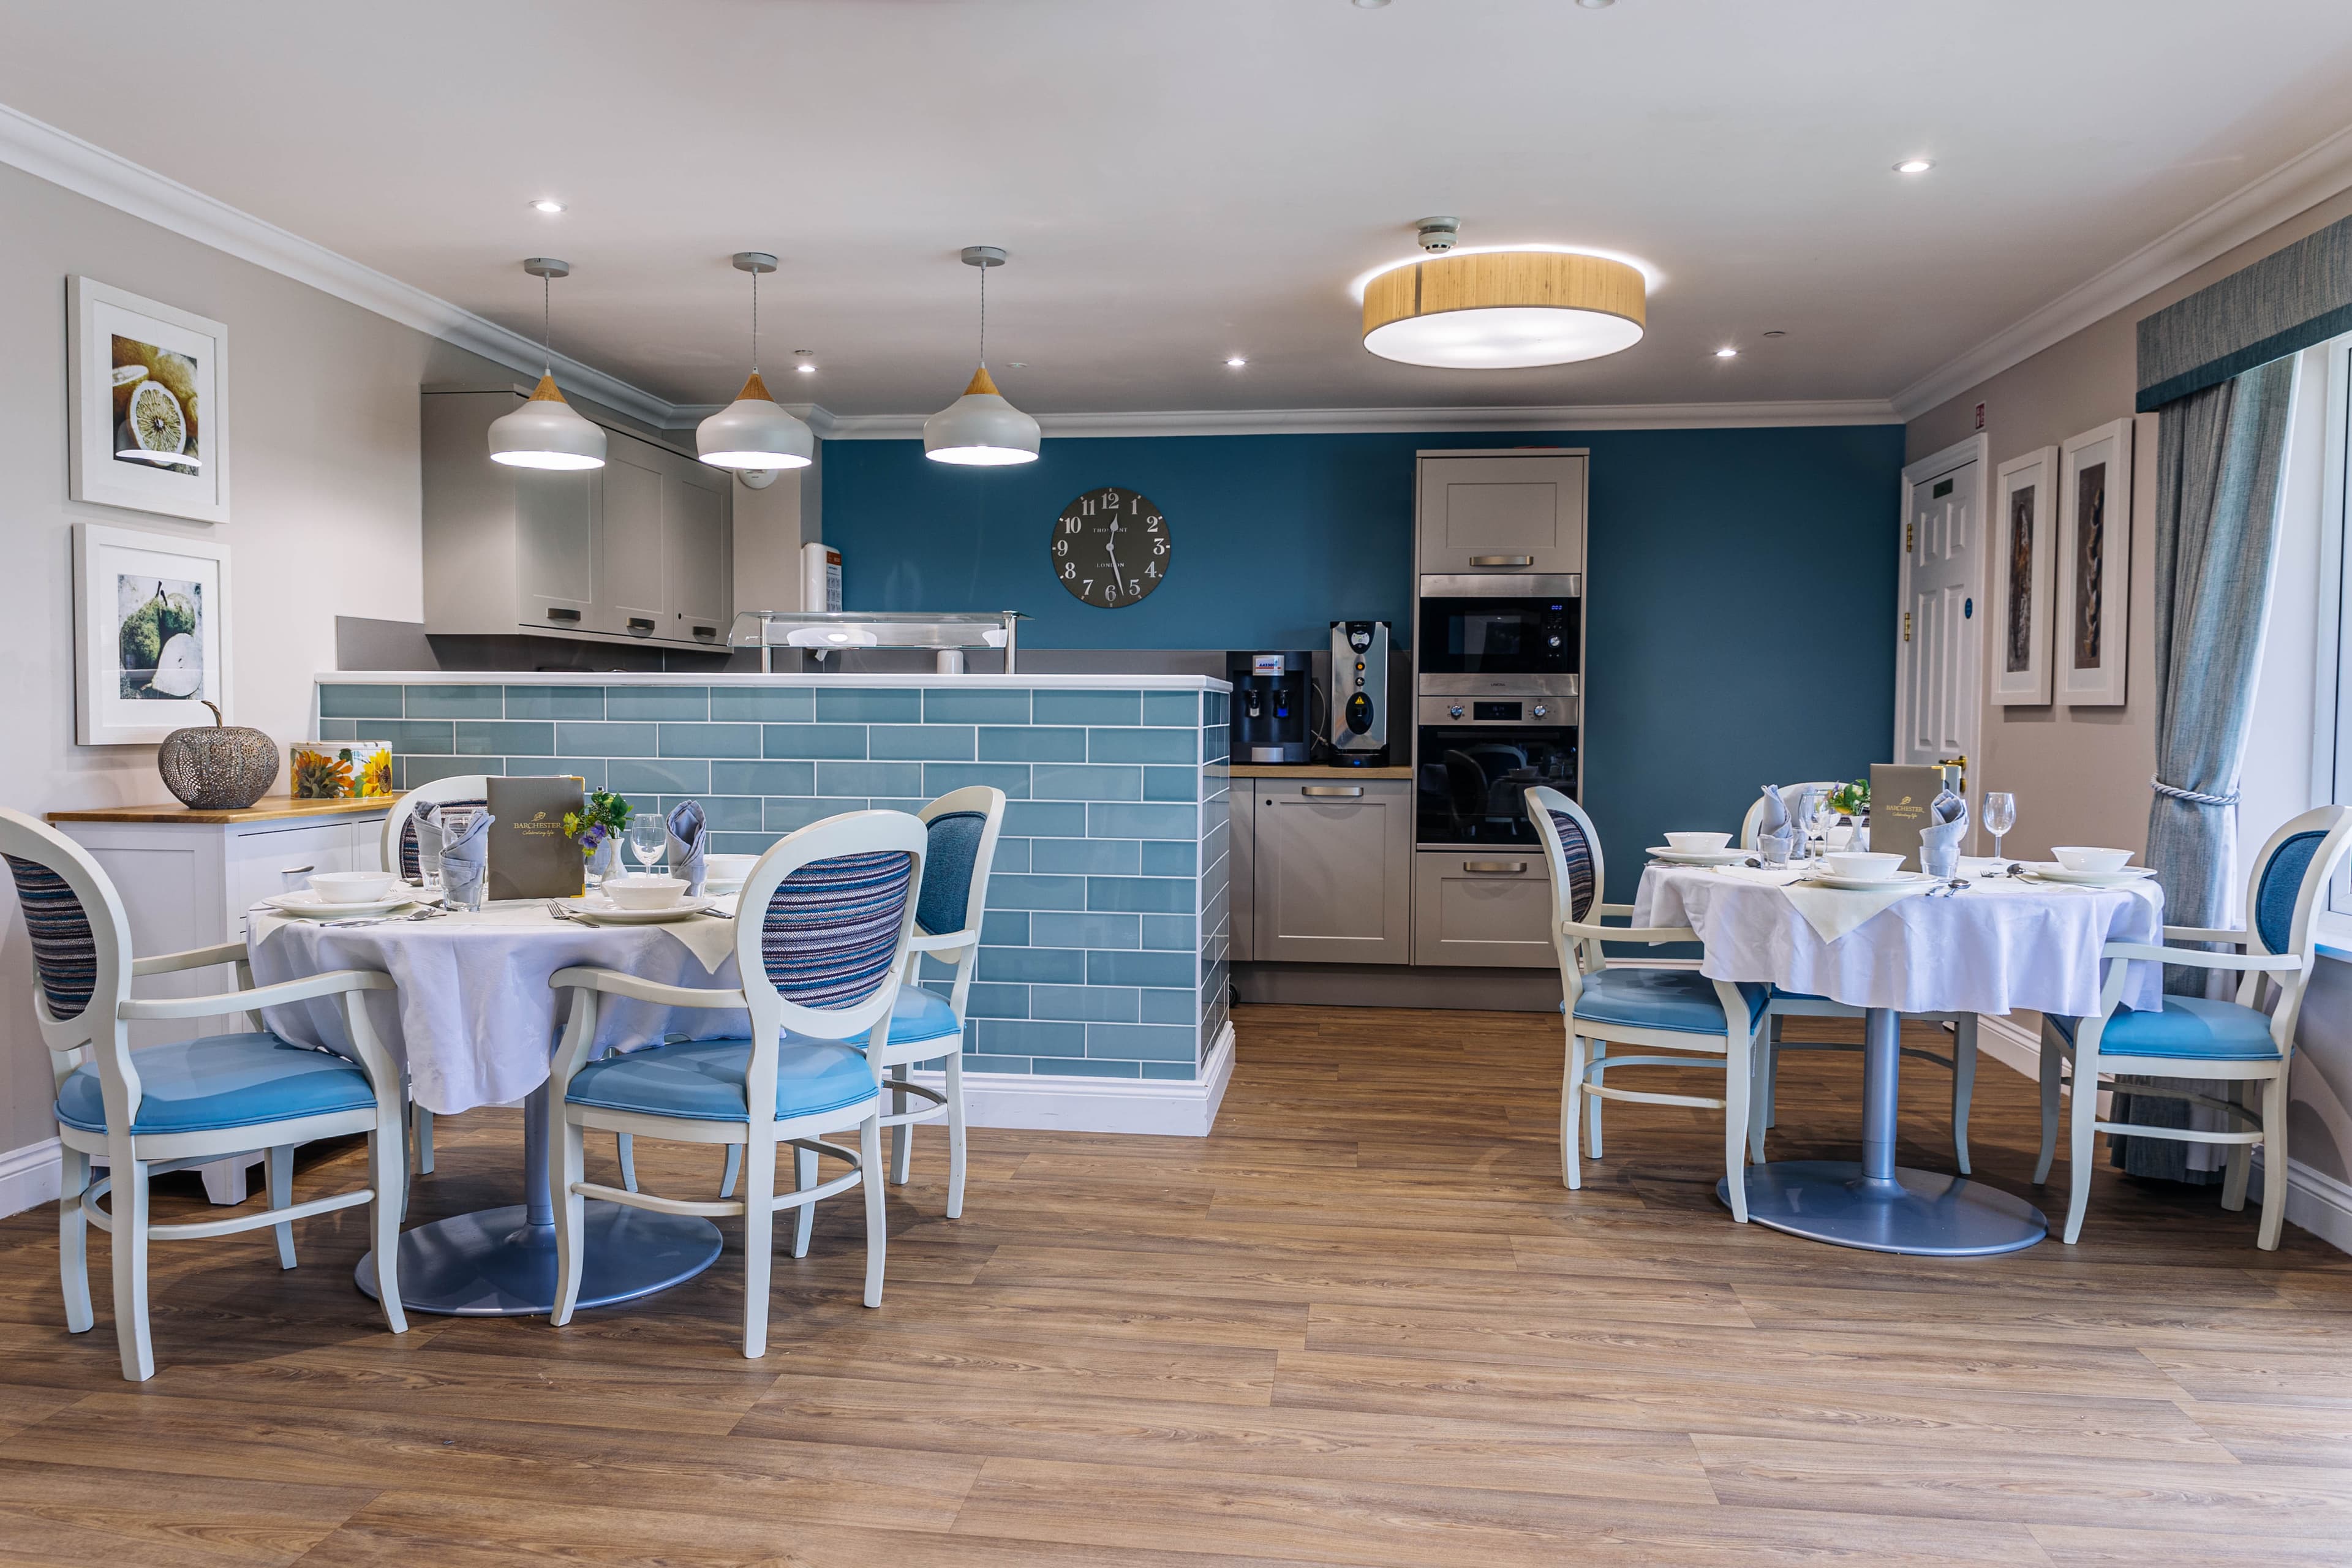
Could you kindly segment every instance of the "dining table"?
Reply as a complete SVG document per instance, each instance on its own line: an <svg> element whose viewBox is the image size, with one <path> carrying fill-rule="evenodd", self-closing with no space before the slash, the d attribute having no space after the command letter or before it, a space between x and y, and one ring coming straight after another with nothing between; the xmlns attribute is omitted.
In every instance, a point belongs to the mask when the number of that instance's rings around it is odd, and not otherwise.
<svg viewBox="0 0 2352 1568"><path fill-rule="evenodd" d="M1814 1240L1889 1253L1955 1257L1997 1254L2032 1246L2047 1235L2047 1220L2036 1206L1980 1181L1895 1164L1903 1014L1953 1013L2000 1016L2021 1010L2076 1018L2097 1015L2106 964L2128 962L2122 1003L2136 1009L2161 1006L2161 965L2102 957L2107 942L2160 942L2163 897L2153 878L2101 887L2052 880L2000 861L1968 858L1951 878L1912 877L1865 889L1824 886L1818 864L1685 866L1653 859L1643 870L1632 921L1636 927L1688 927L1704 944L1699 971L1711 979L1769 984L1785 994L1827 999L1863 1010L1864 1081L1861 1147L1857 1160L1773 1162L1748 1167L1744 1177L1750 1220Z"/></svg>
<svg viewBox="0 0 2352 1568"><path fill-rule="evenodd" d="M520 1202L456 1215L404 1230L397 1274L407 1310L466 1317L547 1313L555 1300L556 1261L546 1098L552 1058L571 1000L549 984L556 973L573 966L606 968L671 986L736 990L735 923L728 909L656 923L592 923L579 900L493 901L474 911L428 904L384 916L347 920L295 918L267 903L247 912L247 946L256 984L267 985L334 970L355 969L390 973L396 988L363 994L375 1034L404 1068L414 1102L441 1116L520 1102L524 1112ZM581 1306L622 1303L681 1283L712 1266L721 1251L721 1233L709 1219L587 1202ZM745 1037L750 1025L743 1008L674 1008L609 994L601 1001L592 1056L667 1040ZM308 1002L265 1010L265 1025L288 1041L347 1054L350 1047L334 1008ZM371 1251L354 1271L360 1289L377 1295L376 1260Z"/></svg>

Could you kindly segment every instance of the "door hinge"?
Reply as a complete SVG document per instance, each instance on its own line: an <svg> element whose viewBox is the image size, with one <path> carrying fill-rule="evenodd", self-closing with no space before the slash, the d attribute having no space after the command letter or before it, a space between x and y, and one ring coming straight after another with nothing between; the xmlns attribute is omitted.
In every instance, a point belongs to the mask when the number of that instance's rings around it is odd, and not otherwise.
<svg viewBox="0 0 2352 1568"><path fill-rule="evenodd" d="M1916 522L1906 522L1906 552L1909 554L1916 547Z"/></svg>
<svg viewBox="0 0 2352 1568"><path fill-rule="evenodd" d="M1904 623L1903 640L1906 643L1912 640L1913 613L1906 611L1904 617Z"/></svg>

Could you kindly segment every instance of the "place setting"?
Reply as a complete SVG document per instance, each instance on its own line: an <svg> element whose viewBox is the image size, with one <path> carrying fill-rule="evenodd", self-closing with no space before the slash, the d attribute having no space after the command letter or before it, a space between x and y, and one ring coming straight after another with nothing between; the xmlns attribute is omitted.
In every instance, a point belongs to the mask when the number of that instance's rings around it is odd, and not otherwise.
<svg viewBox="0 0 2352 1568"><path fill-rule="evenodd" d="M264 914L330 926L347 926L443 918L448 913L438 892L404 882L396 872L335 872L309 876L304 889L268 895L247 911L250 914Z"/></svg>

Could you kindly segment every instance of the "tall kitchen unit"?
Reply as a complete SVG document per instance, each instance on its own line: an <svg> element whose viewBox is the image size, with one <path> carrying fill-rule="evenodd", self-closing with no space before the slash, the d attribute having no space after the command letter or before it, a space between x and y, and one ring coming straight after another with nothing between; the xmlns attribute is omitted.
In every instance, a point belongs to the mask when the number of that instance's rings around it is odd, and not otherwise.
<svg viewBox="0 0 2352 1568"><path fill-rule="evenodd" d="M1546 784L1580 799L1589 450L1433 450L1418 453L1414 561L1412 963L1417 965L1551 967L1557 961L1549 932L1552 889L1539 839L1524 809L1525 789Z"/></svg>

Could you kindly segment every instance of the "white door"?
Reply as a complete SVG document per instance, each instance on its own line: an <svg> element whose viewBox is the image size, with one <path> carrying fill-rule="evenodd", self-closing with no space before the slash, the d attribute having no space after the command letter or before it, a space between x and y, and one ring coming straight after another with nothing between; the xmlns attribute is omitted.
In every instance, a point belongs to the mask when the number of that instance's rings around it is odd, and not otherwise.
<svg viewBox="0 0 2352 1568"><path fill-rule="evenodd" d="M1971 757L1976 748L1982 674L1981 572L1984 555L1980 500L1982 459L1971 456L1948 467L1931 461L1906 471L1904 553L1900 576L1895 761L1919 765Z"/></svg>

